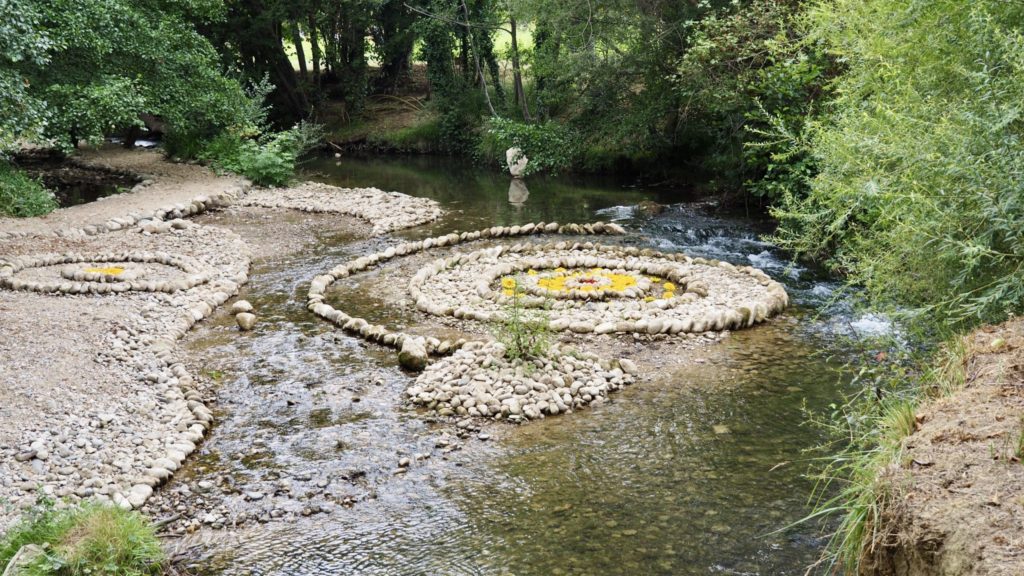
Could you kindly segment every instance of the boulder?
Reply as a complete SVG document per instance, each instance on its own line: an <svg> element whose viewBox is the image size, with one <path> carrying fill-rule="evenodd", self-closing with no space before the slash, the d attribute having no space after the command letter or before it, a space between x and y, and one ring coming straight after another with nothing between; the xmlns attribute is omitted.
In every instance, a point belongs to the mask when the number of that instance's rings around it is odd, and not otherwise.
<svg viewBox="0 0 1024 576"><path fill-rule="evenodd" d="M421 371L427 366L428 358L425 339L421 337L410 337L404 339L398 357L400 365L408 370L417 371Z"/></svg>
<svg viewBox="0 0 1024 576"><path fill-rule="evenodd" d="M518 147L511 147L506 152L506 161L510 174L515 178L521 178L524 174L528 163L528 159Z"/></svg>
<svg viewBox="0 0 1024 576"><path fill-rule="evenodd" d="M237 314L235 318L239 328L243 331L248 331L253 329L256 321L256 317L253 313L243 312Z"/></svg>
<svg viewBox="0 0 1024 576"><path fill-rule="evenodd" d="M232 314L249 313L253 311L253 307L251 303L246 300L238 300L232 304L230 310Z"/></svg>

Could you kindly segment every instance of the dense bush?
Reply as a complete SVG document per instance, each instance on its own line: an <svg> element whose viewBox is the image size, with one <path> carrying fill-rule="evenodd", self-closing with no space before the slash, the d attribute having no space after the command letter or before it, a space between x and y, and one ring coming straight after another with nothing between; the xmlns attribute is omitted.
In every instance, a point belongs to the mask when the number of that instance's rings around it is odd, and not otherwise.
<svg viewBox="0 0 1024 576"><path fill-rule="evenodd" d="M33 544L43 548L44 552L19 573L28 576L140 576L160 574L164 556L153 529L139 513L110 506L95 504L61 510L56 510L47 502L32 510L19 524L9 529L0 542L0 567L5 566L23 546Z"/></svg>
<svg viewBox="0 0 1024 576"><path fill-rule="evenodd" d="M105 136L141 124L140 113L159 115L173 131L213 133L243 120L251 104L238 81L222 73L220 60L211 43L198 33L197 26L223 17L223 4L215 2L164 2L156 0L81 2L73 0L0 0L0 11L5 14L0 32L0 151L29 141L71 150L79 141L98 142Z"/></svg>
<svg viewBox="0 0 1024 576"><path fill-rule="evenodd" d="M27 217L38 216L46 214L57 208L57 202L52 192L46 189L40 181L32 178L0 158L0 216Z"/></svg>
<svg viewBox="0 0 1024 576"><path fill-rule="evenodd" d="M804 189L807 177L814 173L812 158L799 143L804 124L832 71L829 59L812 43L804 42L799 33L799 18L802 2L798 0L755 0L744 6L710 13L694 25L690 48L679 61L672 79L673 90L677 96L680 139L697 155L703 166L723 188L738 189L743 185L752 196L772 201L784 192Z"/></svg>
<svg viewBox="0 0 1024 576"><path fill-rule="evenodd" d="M909 303L923 319L963 322L996 321L1024 310L1024 132L1024 41L1019 24L1024 20L1024 4L996 0L915 2L910 0L838 0L818 3L808 13L810 41L822 43L847 69L834 83L835 95L825 116L810 125L807 146L820 172L810 182L810 197L784 193L775 214L781 223L777 241L794 252L827 261L831 267L866 287L876 302Z"/></svg>

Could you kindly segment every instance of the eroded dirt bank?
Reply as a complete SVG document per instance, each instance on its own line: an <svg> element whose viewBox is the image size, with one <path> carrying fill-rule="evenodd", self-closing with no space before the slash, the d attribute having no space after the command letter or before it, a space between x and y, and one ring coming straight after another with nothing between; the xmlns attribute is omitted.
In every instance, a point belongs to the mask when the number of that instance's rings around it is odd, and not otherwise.
<svg viewBox="0 0 1024 576"><path fill-rule="evenodd" d="M876 546L862 568L862 574L888 576L1024 575L1024 435L1024 320L1015 319L999 326L983 328L968 336L964 389L925 406L918 414L919 429L908 438L899 469L887 470L882 481L894 498L879 528L883 544Z"/></svg>

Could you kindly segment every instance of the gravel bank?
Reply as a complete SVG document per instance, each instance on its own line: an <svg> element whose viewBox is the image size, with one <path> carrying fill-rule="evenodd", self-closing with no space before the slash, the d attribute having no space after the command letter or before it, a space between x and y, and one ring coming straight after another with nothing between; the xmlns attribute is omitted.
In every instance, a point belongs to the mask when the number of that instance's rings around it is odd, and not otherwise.
<svg viewBox="0 0 1024 576"><path fill-rule="evenodd" d="M143 181L129 192L32 219L0 219L0 389L0 502L6 503L0 531L16 518L18 509L34 503L40 492L72 502L85 498L107 500L124 507L142 507L157 487L169 478L202 439L214 418L176 343L194 325L232 297L247 280L253 249L240 235L216 226L200 225L184 218L240 202L251 187L243 178L218 175L201 166L167 163L158 152L107 148L84 152L72 161L140 175ZM334 189L327 192L333 202L344 194L348 208L334 210L369 220L377 234L435 219L441 214L435 203L393 193L370 194ZM256 191L252 203L266 205L274 193L292 199L283 207L310 212L325 211L316 198L325 191L307 184L297 196L286 190ZM345 230L354 223L343 218L331 224Z"/></svg>

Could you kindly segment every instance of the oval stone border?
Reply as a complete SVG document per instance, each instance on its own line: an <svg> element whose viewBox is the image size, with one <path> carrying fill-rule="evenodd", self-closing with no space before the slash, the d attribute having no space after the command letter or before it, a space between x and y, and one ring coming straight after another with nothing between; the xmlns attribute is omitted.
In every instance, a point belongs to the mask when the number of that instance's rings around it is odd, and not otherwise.
<svg viewBox="0 0 1024 576"><path fill-rule="evenodd" d="M406 339L423 337L390 330L383 325L375 325L362 318L353 317L325 303L324 299L327 288L337 280L364 271L400 256L406 256L439 247L451 246L483 239L549 234L593 235L597 234L622 235L626 232L621 226L613 223L596 222L591 224L571 224L545 223L541 222L507 227L498 226L470 232L456 232L419 241L407 242L374 254L357 258L345 264L338 265L327 273L314 277L307 294L307 309L315 314L368 341L394 348L401 349ZM431 354L448 354L465 344L465 339L442 341L434 337L425 337L426 351Z"/></svg>
<svg viewBox="0 0 1024 576"><path fill-rule="evenodd" d="M210 273L200 271L200 267L189 258L158 252L129 252L109 253L85 254L48 254L23 257L0 263L0 287L9 289L51 293L78 294L102 294L141 291L172 293L192 288L210 281ZM29 280L14 278L15 274L29 268L94 262L116 263L129 262L141 264L152 263L174 267L184 272L188 276L179 280L129 280L121 281L98 278L103 274L82 273L82 280L69 280L63 277L59 280Z"/></svg>
<svg viewBox="0 0 1024 576"><path fill-rule="evenodd" d="M636 278L636 286L619 291L605 289L601 286L589 292L578 289L572 289L559 293L539 286L535 281L521 284L520 287L529 294L550 301L566 301L570 300L591 301L605 301L623 298L633 298L647 296L651 282L642 278ZM505 265L496 266L487 272L488 288L486 295L480 290L484 279L477 283L477 293L482 297L505 304L510 303L511 299L497 291L489 289L489 285L499 281L501 277L532 269L541 270L552 270L562 267L570 271L570 267L563 266L564 260L549 258L513 264L511 272L505 272ZM621 266L611 267L614 263L608 262L609 266L597 265L611 273L619 273L626 272L641 276L637 271L624 268L625 262L620 260ZM571 269L587 268L578 266Z"/></svg>
<svg viewBox="0 0 1024 576"><path fill-rule="evenodd" d="M703 280L691 278L689 272L673 263L719 267L735 273L749 275L764 287L765 298L740 302L725 310L692 319L663 318L654 312L633 320L619 319L593 323L557 318L549 323L550 330L605 334L620 333L667 334L715 332L749 327L783 310L788 304L788 296L783 287L759 270L748 267L737 267L728 263L691 258L684 254L667 254L652 250L587 243L562 243L501 246L466 254L458 254L436 261L420 270L410 282L410 291L420 311L439 316L450 316L485 322L493 320L495 312L434 304L420 288L434 274L483 257L514 253L544 252L549 250L572 251L580 249L626 257L610 259L591 254L548 259L565 268L620 266L625 269L663 278L686 288L686 294L671 300L655 300L649 305L661 312L708 296L708 288ZM495 301L500 305L511 305L512 297L496 293L491 287L496 278L524 269L534 268L543 263L541 259L525 259L519 262L499 264L489 269L473 288L479 297ZM544 298L527 296L522 301L523 306L536 307L546 302ZM577 300L560 300L563 309L586 306L588 302Z"/></svg>

